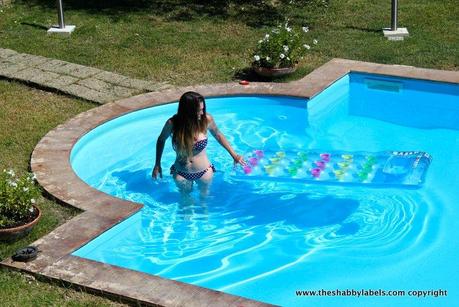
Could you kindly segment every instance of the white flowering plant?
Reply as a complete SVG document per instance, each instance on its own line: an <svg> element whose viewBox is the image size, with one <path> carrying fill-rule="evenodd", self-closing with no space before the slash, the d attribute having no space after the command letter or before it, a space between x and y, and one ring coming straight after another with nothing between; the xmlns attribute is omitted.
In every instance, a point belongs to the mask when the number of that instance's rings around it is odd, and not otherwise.
<svg viewBox="0 0 459 307"><path fill-rule="evenodd" d="M291 67L297 64L310 49L314 45L318 43L317 39L312 40L310 43L307 43L307 38L310 27L304 26L301 29L290 26L287 21L284 25L279 25L264 35L264 36L258 43L252 55L252 66L258 67L277 68Z"/></svg>
<svg viewBox="0 0 459 307"><path fill-rule="evenodd" d="M17 176L13 170L3 170L0 174L0 229L5 228L9 228L19 226L27 223L33 220L38 214L33 206L41 192L35 183L35 177L31 174L25 174L21 176Z"/></svg>

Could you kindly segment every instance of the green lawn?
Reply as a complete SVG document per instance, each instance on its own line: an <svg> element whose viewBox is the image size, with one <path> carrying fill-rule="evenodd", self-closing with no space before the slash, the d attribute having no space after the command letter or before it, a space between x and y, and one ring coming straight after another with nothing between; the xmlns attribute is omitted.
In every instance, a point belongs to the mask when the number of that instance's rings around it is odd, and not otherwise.
<svg viewBox="0 0 459 307"><path fill-rule="evenodd" d="M96 1L101 8L86 7L87 1L65 1L68 7L65 11L67 24L74 24L78 27L71 38L45 35L45 29L57 22L56 10L52 1L30 0L7 9L0 13L0 46L23 52L55 58L116 72L130 76L157 81L168 81L177 85L223 82L233 79L236 71L249 67L251 50L266 31L264 26L252 26L257 20L251 13L254 9L244 4L231 6L226 15L213 17L191 12L184 21L176 16L184 9L171 6L171 11L162 13L167 1L139 1L153 5L104 8L103 1ZM401 64L442 69L457 70L459 66L459 7L456 0L405 0L399 4L399 25L408 27L411 37L403 42L391 42L383 37L381 29L390 25L390 1L372 0L330 0L329 8L307 5L302 9L287 14L296 25L309 24L312 36L318 38L320 44L300 63L299 72L292 78L299 78L334 57L385 63ZM276 24L276 18L263 11L260 20ZM170 0L175 4L181 0ZM205 2L196 0L191 3Z"/></svg>
<svg viewBox="0 0 459 307"><path fill-rule="evenodd" d="M21 84L0 80L0 170L7 168L13 168L18 172L25 172L28 168L30 156L36 143L51 129L75 115L96 106L93 104L34 89ZM0 269L0 297L2 306L71 306L116 305L109 300L70 289L33 280L21 274ZM43 212L41 220L29 236L14 243L0 243L0 260L11 256L16 249L26 246L46 234L78 213L78 210L62 206L51 200L41 197L37 202Z"/></svg>
<svg viewBox="0 0 459 307"><path fill-rule="evenodd" d="M293 76L278 81L298 79L334 57L391 64L399 64L459 71L459 7L456 0L405 0L399 2L399 26L408 27L410 38L400 42L390 42L383 37L381 29L390 25L390 0L329 0L327 6L316 4L324 1L316 0L297 9L287 7L273 8L266 5L266 1L217 0L213 1L159 0L107 0L95 1L65 0L66 24L76 24L77 29L70 37L48 36L45 32L57 19L54 1L30 0L16 2L10 7L0 7L0 47L100 68L134 77L156 81L167 81L176 85L186 85L225 82L244 76L250 64L251 50L270 26L288 16L295 25L310 25L312 37L319 39L319 44L306 56ZM31 151L41 137L54 127L79 113L96 105L52 93L48 93L6 80L0 80L0 169L14 167L18 171L27 171ZM0 296L3 305L11 306L28 305L54 305L59 306L110 305L114 302L52 284L32 281L17 273L0 270ZM78 213L76 209L66 208L43 197L39 203L44 212L42 220L29 236L14 244L0 244L0 258L8 257L18 248L31 243Z"/></svg>

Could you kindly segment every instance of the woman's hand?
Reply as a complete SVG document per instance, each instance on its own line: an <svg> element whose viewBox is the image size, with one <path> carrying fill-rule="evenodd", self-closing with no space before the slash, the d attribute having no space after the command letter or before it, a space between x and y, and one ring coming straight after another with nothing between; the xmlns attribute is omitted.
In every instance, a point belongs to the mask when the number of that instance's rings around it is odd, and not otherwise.
<svg viewBox="0 0 459 307"><path fill-rule="evenodd" d="M155 179L157 179L158 173L161 179L162 177L162 170L161 166L157 165L155 165L152 172L152 177Z"/></svg>
<svg viewBox="0 0 459 307"><path fill-rule="evenodd" d="M234 165L239 164L243 166L246 166L246 163L241 155L236 154L233 158L234 162Z"/></svg>

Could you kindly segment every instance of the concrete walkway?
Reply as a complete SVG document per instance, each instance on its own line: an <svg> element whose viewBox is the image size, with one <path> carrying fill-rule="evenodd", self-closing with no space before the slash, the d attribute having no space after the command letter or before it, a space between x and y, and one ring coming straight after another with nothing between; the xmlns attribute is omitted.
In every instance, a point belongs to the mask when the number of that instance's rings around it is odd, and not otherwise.
<svg viewBox="0 0 459 307"><path fill-rule="evenodd" d="M52 89L77 97L102 104L143 93L171 88L172 86L165 82L159 83L155 83L142 80L129 78L125 76L98 69L49 58L22 53L19 53L13 50L0 48L0 77L22 81L38 85L43 87Z"/></svg>

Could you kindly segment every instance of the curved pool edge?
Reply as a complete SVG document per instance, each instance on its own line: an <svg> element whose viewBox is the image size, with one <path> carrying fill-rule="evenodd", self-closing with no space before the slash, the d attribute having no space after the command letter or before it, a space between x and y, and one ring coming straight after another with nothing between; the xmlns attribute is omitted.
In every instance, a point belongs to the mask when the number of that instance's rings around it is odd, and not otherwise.
<svg viewBox="0 0 459 307"><path fill-rule="evenodd" d="M233 83L191 86L150 93L124 99L103 105L80 114L52 130L42 138L33 151L30 163L38 181L45 191L60 202L85 211L34 243L42 251L36 260L28 263L21 263L4 260L1 265L54 279L63 280L72 284L133 301L166 306L173 305L193 305L238 304L246 306L261 306L266 304L233 295L109 265L73 256L71 253L100 234L141 209L142 205L112 197L89 186L76 176L70 164L70 153L75 143L84 135L104 122L136 110L177 101L182 93L189 90L198 91L207 97L257 94L262 95L278 95L311 98L326 88L338 79L351 71L454 83L459 83L459 72L427 69L408 66L378 64L340 59L334 59L299 80L283 84L265 83L255 83L245 86Z"/></svg>

